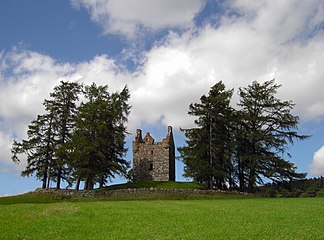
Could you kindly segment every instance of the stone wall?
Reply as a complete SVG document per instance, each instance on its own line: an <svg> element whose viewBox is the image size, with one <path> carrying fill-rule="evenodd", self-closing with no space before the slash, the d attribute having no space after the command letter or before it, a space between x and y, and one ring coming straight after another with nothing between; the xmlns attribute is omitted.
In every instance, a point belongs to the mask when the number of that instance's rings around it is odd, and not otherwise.
<svg viewBox="0 0 324 240"><path fill-rule="evenodd" d="M215 194L221 192L225 192L223 191L215 190L211 190L189 189L174 189L154 188L140 188L136 189L129 189L107 190L79 190L79 191L72 189L36 189L36 193L50 194L54 194L66 196L88 197L91 196L101 196L115 194L139 194L162 193L169 193L198 194Z"/></svg>

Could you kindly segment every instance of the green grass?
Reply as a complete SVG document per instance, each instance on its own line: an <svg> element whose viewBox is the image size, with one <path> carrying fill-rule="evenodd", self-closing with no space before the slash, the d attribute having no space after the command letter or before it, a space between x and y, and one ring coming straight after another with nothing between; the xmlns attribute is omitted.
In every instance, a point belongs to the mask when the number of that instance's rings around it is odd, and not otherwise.
<svg viewBox="0 0 324 240"><path fill-rule="evenodd" d="M143 188L154 188L173 189L199 189L203 190L204 186L196 183L190 182L184 182L164 181L147 181L143 182L138 182L132 183L118 184L106 187L102 190L108 190L123 189L134 188L132 189Z"/></svg>
<svg viewBox="0 0 324 240"><path fill-rule="evenodd" d="M29 198L25 196L0 198L0 224L1 228L0 239L132 239L295 239L324 239L324 198L271 199L263 198L196 200L167 200L133 201L93 201L61 201L51 198L45 198L41 199L35 195L30 194Z"/></svg>

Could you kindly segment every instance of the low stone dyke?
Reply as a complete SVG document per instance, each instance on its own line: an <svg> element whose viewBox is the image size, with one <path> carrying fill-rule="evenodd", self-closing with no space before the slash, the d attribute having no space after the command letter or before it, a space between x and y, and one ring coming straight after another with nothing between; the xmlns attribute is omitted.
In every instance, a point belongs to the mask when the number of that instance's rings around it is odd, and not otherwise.
<svg viewBox="0 0 324 240"><path fill-rule="evenodd" d="M88 197L89 196L102 196L116 194L116 195L121 194L144 194L157 193L180 194L213 194L222 192L224 191L212 190L189 189L175 189L153 188L144 188L132 189L128 189L106 190L77 190L79 191L72 189L36 189L35 192L37 193L50 194L54 194L66 196Z"/></svg>

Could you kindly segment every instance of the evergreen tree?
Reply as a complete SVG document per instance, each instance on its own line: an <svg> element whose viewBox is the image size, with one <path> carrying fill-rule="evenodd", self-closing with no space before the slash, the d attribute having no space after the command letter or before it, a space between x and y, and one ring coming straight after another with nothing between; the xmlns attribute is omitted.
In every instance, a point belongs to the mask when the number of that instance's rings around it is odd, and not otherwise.
<svg viewBox="0 0 324 240"><path fill-rule="evenodd" d="M20 142L14 141L12 149L12 158L14 162L19 163L20 161L18 155L23 154L27 156L27 164L26 168L22 173L23 176L29 176L35 173L37 178L42 180L42 187L44 188L49 186L49 182L51 179L57 182L57 188L60 188L61 179L62 177L68 180L68 162L66 156L66 144L70 139L74 124L74 120L76 109L76 103L81 87L78 83L70 83L62 81L59 86L54 87L54 92L50 94L52 100L45 100L43 104L45 107L46 112L44 115L40 115L28 126L27 139Z"/></svg>
<svg viewBox="0 0 324 240"><path fill-rule="evenodd" d="M80 92L82 87L81 85L75 82L67 82L61 81L59 85L55 87L53 92L50 94L51 100L45 100L44 104L47 112L51 113L55 117L53 123L54 130L56 143L55 150L55 161L53 164L53 177L55 177L56 187L58 189L60 189L61 181L62 179L69 180L69 173L70 169L68 165L67 152L67 145L71 138L73 131L74 131L75 119L77 109L76 102L78 101Z"/></svg>
<svg viewBox="0 0 324 240"><path fill-rule="evenodd" d="M240 112L236 111L234 115L233 123L234 147L234 153L233 162L234 168L236 172L235 176L237 177L237 181L238 189L241 192L245 192L247 188L247 171L248 171L246 162L244 158L246 156L248 156L248 151L249 147L248 143L243 136L244 136L244 130L242 122L242 116Z"/></svg>
<svg viewBox="0 0 324 240"><path fill-rule="evenodd" d="M275 96L280 85L275 84L274 79L261 84L255 81L247 87L239 89L240 103L239 101L241 121L238 141L240 165L244 167L239 174L241 178L246 179L248 192L254 192L257 182L262 183L264 177L274 181L291 180L302 178L306 175L297 173L294 164L284 159L285 154L287 149L288 144L292 144L296 138L301 140L308 137L297 133L298 125L298 117L291 114L291 111L294 105L291 101L282 101ZM242 177L240 174L245 174ZM244 184L243 179L241 184ZM286 155L289 156L289 152ZM241 186L241 189L245 188Z"/></svg>
<svg viewBox="0 0 324 240"><path fill-rule="evenodd" d="M64 179L70 184L77 179L77 187L78 189L81 179L86 180L85 189L92 189L94 184L98 182L102 188L108 178L114 177L115 174L125 174L129 164L124 158L126 152L125 143L126 129L125 125L130 109L130 107L127 102L129 98L129 92L127 86L120 92L109 94L107 86L101 86L97 87L95 84L85 87L84 94L87 101L77 108L76 103L83 86L76 83L70 83L62 81L59 86L55 87L50 100L45 100L44 103L46 114L38 116L28 127L28 138L20 142L14 141L12 149L12 158L14 162L18 163L22 160L17 155L23 154L27 156L27 167L22 173L23 176L29 176L35 173L37 178L42 180L42 187L45 188L49 186L49 181L52 180L57 183L56 188L60 188L61 180Z"/></svg>
<svg viewBox="0 0 324 240"><path fill-rule="evenodd" d="M233 185L233 170L232 161L233 151L231 123L232 116L234 112L230 105L230 101L234 90L226 90L225 86L222 82L218 82L211 89L208 96L203 95L200 99L200 103L195 103L190 105L188 114L196 117L195 123L198 128L185 129L186 146L178 148L180 156L185 164L185 176L192 177L197 181L206 184L208 188L226 189L228 185Z"/></svg>
<svg viewBox="0 0 324 240"><path fill-rule="evenodd" d="M27 135L29 140L23 140L20 142L14 141L12 149L12 160L17 163L22 162L17 156L23 154L27 156L27 165L25 170L20 174L23 176L29 176L35 173L37 178L42 181L42 188L48 187L49 183L50 176L52 173L54 159L55 143L53 127L53 119L54 117L51 113L46 115L39 115L28 127Z"/></svg>
<svg viewBox="0 0 324 240"><path fill-rule="evenodd" d="M203 95L200 99L200 103L191 104L188 113L196 117L195 123L197 128L185 129L186 146L179 148L180 156L185 164L185 176L192 177L197 181L205 184L210 188L224 189L228 186L234 189L238 187L240 191L254 192L257 184L262 182L266 178L276 182L289 181L303 178L305 174L296 173L296 166L283 158L291 156L287 151L289 144L293 144L294 140L302 140L307 138L308 136L298 134L298 117L290 114L294 104L290 101L282 101L275 97L279 86L272 80L262 84L254 82L248 87L239 89L240 101L238 105L241 110L234 110L229 106L233 91L226 91L223 83L219 82L211 88L208 96Z"/></svg>
<svg viewBox="0 0 324 240"><path fill-rule="evenodd" d="M95 183L99 182L101 188L105 183L106 179L114 176L115 173L122 174L126 174L126 170L128 166L128 162L123 159L126 149L124 148L126 131L125 125L130 108L127 102L129 95L127 86L119 93L109 94L107 86L97 86L94 84L85 88L85 97L87 101L80 106L76 121L76 129L73 136L71 144L71 154L74 159L72 163L75 179L77 179L77 188L78 190L81 179L85 180L85 189L91 190Z"/></svg>

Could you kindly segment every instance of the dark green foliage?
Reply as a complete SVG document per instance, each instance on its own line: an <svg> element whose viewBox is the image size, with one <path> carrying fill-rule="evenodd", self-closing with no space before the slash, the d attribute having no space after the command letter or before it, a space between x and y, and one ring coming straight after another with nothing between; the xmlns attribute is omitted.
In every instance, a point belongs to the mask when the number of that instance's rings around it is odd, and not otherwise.
<svg viewBox="0 0 324 240"><path fill-rule="evenodd" d="M324 197L324 184L323 186L324 176L319 178L307 179L288 181L278 182L270 184L269 183L261 187L257 187L257 192L262 195L266 197Z"/></svg>
<svg viewBox="0 0 324 240"><path fill-rule="evenodd" d="M317 190L316 197L324 197L324 188L320 189L318 192Z"/></svg>
<svg viewBox="0 0 324 240"><path fill-rule="evenodd" d="M195 103L190 105L188 114L197 117L195 124L199 127L196 128L184 130L185 132L187 146L178 148L178 149L185 164L185 176L194 178L197 182L206 184L209 189L216 187L218 189L226 189L226 182L232 182L232 174L231 151L232 147L231 142L231 119L233 114L233 110L230 106L230 100L234 90L225 90L225 86L222 82L218 82L211 89L208 96L203 95L200 99L200 103Z"/></svg>
<svg viewBox="0 0 324 240"><path fill-rule="evenodd" d="M239 89L240 102L238 111L231 108L230 103L233 91L227 90L221 81L211 88L208 96L203 95L200 99L200 103L190 104L188 113L196 117L197 128L185 130L186 141L187 145L178 149L185 164L185 176L192 177L197 181L207 183L208 187L224 190L227 186L233 189L237 188L241 191L254 192L257 184L262 184L264 179L269 179L274 182L291 181L304 178L305 174L296 173L296 166L283 158L291 156L287 151L287 146L297 140L302 140L308 137L297 133L298 127L298 117L290 114L294 104L290 101L282 101L275 96L280 85L275 84L274 79L261 84L255 81L247 87Z"/></svg>
<svg viewBox="0 0 324 240"><path fill-rule="evenodd" d="M50 179L57 183L57 188L60 188L61 180L62 178L68 180L69 171L68 162L66 151L66 145L71 139L71 135L73 131L76 112L76 102L81 89L79 84L60 81L60 85L55 87L53 92L50 94L51 100L45 100L43 104L45 107L46 112L44 115L40 115L28 126L27 137L28 139L21 142L14 141L12 149L13 159L14 162L20 162L18 155L20 154L27 155L27 167L22 173L23 176L29 176L35 173L37 178L42 180L42 187L44 188L48 187Z"/></svg>
<svg viewBox="0 0 324 240"><path fill-rule="evenodd" d="M45 100L44 105L47 112L55 117L53 119L53 123L55 138L55 162L52 167L53 173L51 177L56 183L56 188L60 189L61 179L68 181L69 179L70 169L68 165L70 160L67 157L67 150L66 152L67 145L71 139L72 134L74 129L75 120L77 109L76 102L78 101L82 86L77 83L73 82L67 82L61 81L60 85L54 87L54 91L50 94L51 100Z"/></svg>
<svg viewBox="0 0 324 240"><path fill-rule="evenodd" d="M62 81L59 86L55 87L50 100L45 100L44 104L46 112L44 115L40 115L28 126L27 139L20 142L14 141L12 149L12 158L14 162L18 163L22 160L17 155L23 155L27 157L27 167L22 173L23 176L29 176L35 174L37 178L43 180L42 188L49 187L50 180L56 182L56 188L60 188L62 179L71 184L77 180L77 188L82 180L86 180L86 188L91 189L94 183L99 182L102 187L107 178L113 177L115 173L120 174L125 174L128 164L123 158L126 151L125 147L126 123L130 108L127 102L130 95L126 86L120 93L109 94L106 86L98 86L94 85L84 87L76 83ZM84 93L86 101L77 106L80 93Z"/></svg>
<svg viewBox="0 0 324 240"><path fill-rule="evenodd" d="M18 157L19 154L24 154L27 158L26 157L27 164L26 169L20 174L23 176L29 176L35 173L36 177L42 181L42 188L47 188L49 175L53 174L53 168L55 160L54 151L55 153L55 143L53 125L53 115L50 113L46 115L39 115L28 127L27 136L28 134L28 140L24 140L20 142L14 141L12 149L12 160L17 163L21 161Z"/></svg>
<svg viewBox="0 0 324 240"><path fill-rule="evenodd" d="M123 157L126 152L124 139L126 135L126 129L125 124L130 107L127 103L129 96L128 90L126 86L120 93L109 94L107 86L97 86L93 83L90 87L85 87L85 92L86 102L81 104L76 121L76 127L71 144L71 151L73 158L72 165L74 169L74 177L77 179L82 179L86 180L85 189L92 189L95 182L99 182L101 188L104 184L106 179L114 176L115 173L124 175L129 164Z"/></svg>
<svg viewBox="0 0 324 240"><path fill-rule="evenodd" d="M280 85L275 84L274 80L262 84L255 82L245 88L239 88L240 101L238 105L240 106L241 126L240 138L244 141L245 148L243 152L240 152L240 158L245 163L246 169L247 188L249 192L254 191L257 182L262 183L262 176L275 181L291 180L303 178L306 175L296 173L294 164L283 159L288 144L292 144L295 139L304 140L307 136L297 134L298 118L290 113L294 105L291 101L282 101L275 96Z"/></svg>

